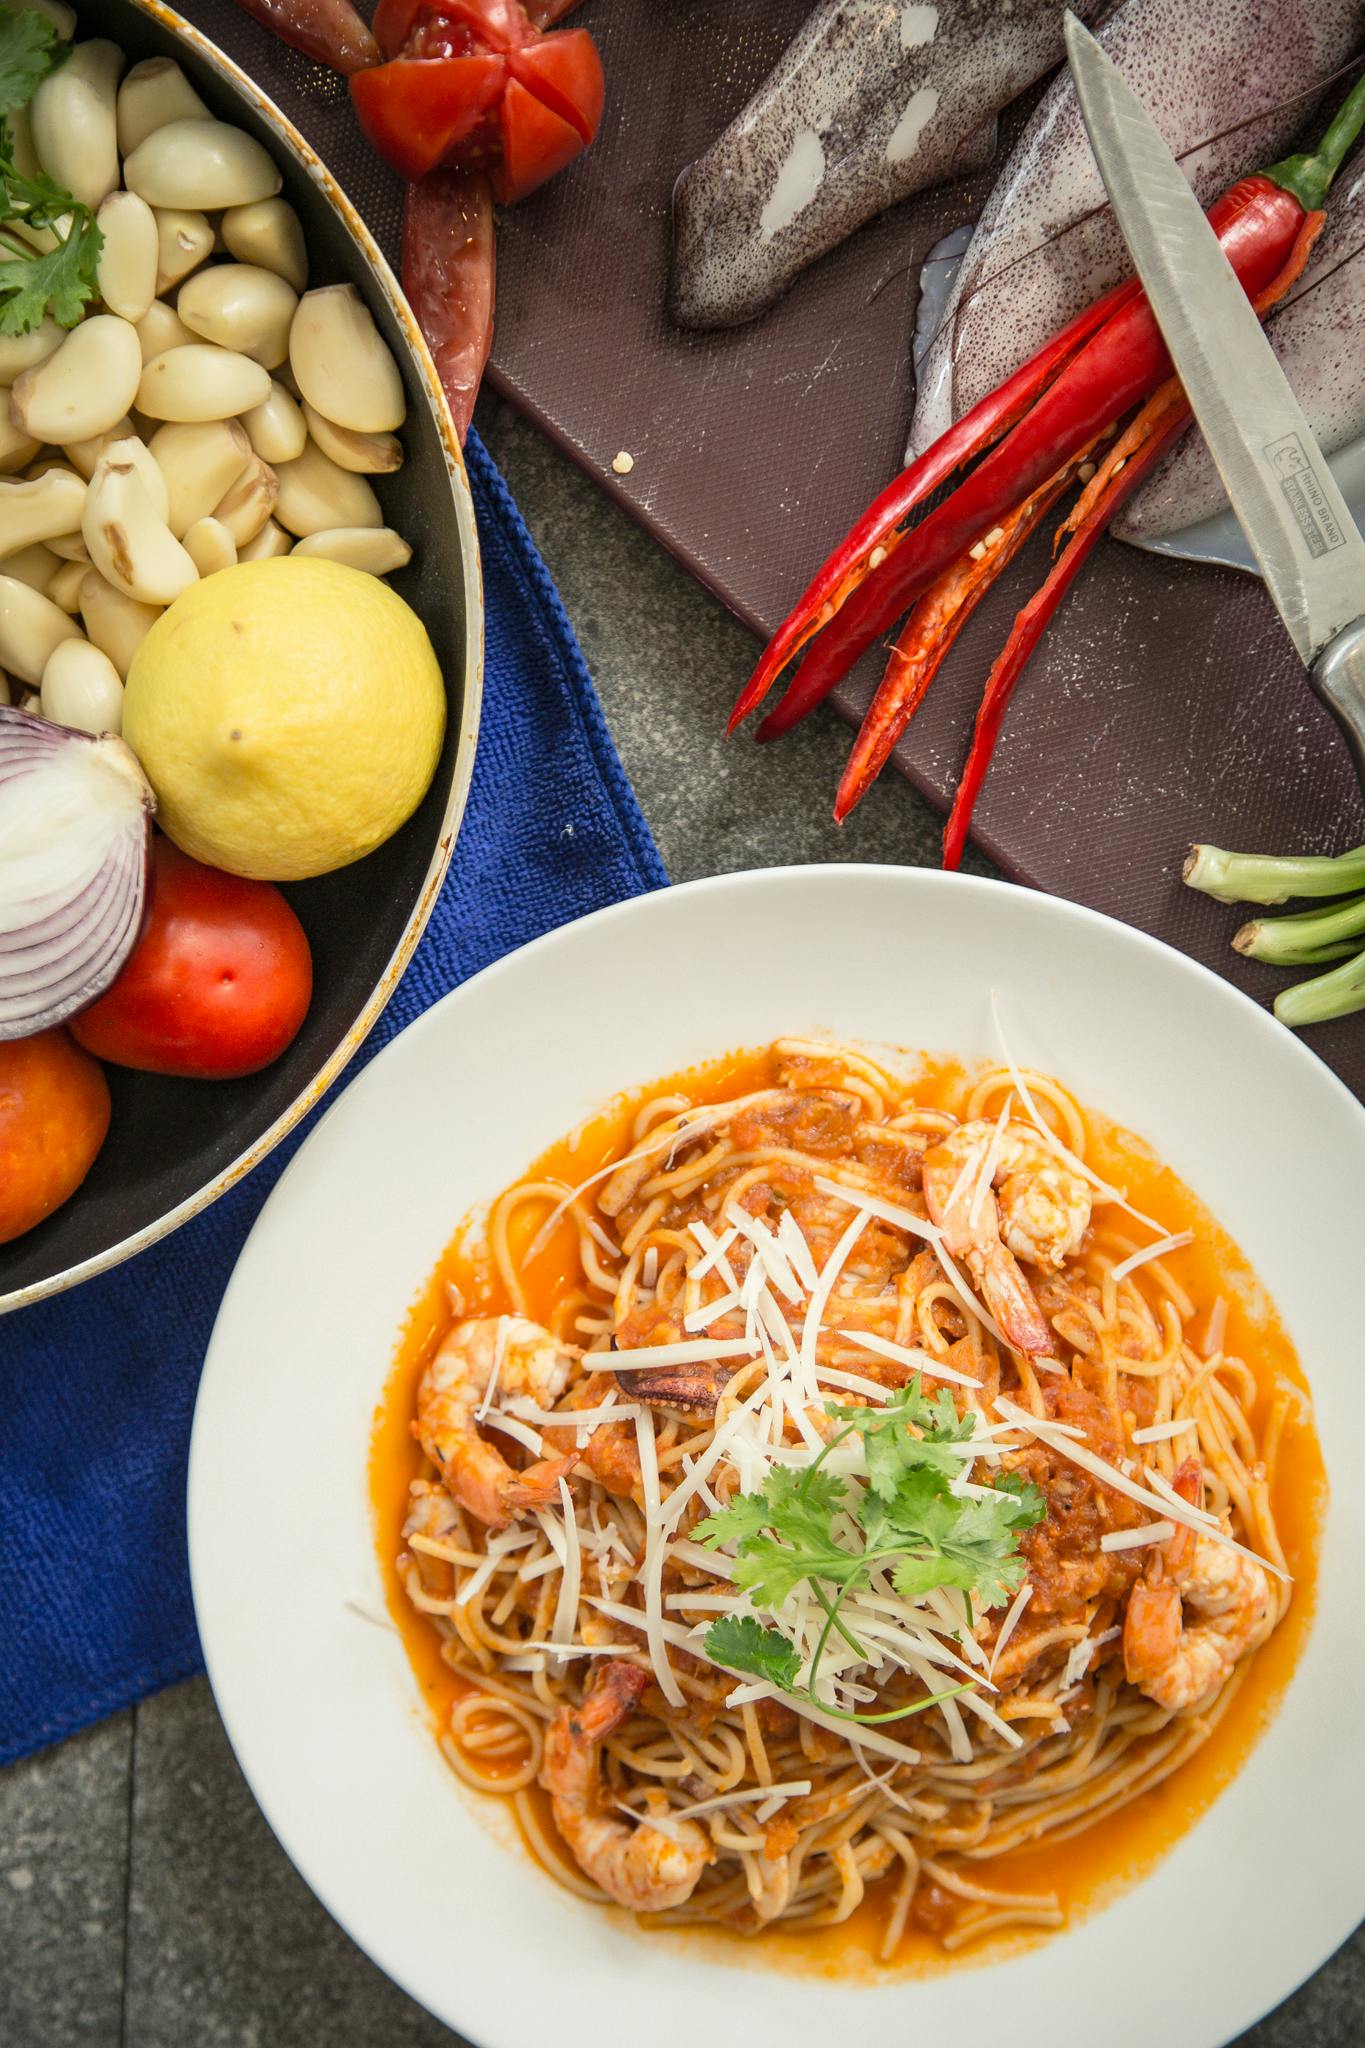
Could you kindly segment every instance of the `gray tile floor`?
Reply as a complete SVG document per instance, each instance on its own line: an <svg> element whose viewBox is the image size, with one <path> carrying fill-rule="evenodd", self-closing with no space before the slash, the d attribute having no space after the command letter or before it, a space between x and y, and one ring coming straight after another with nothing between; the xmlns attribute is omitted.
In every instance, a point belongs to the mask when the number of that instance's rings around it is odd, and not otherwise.
<svg viewBox="0 0 1365 2048"><path fill-rule="evenodd" d="M436 2048L453 2037L374 1970L322 1910L279 1850L235 1767L205 1681L197 1679L0 1775L0 2048ZM754 651L746 634L525 425L503 408L486 405L480 422L558 582L592 668L622 754L673 879L784 861L868 859L920 864L935 859L938 825L908 788L889 777L841 833L828 818L846 737L831 717L816 717L777 750L722 742L724 716ZM1284 2007L1245 2037L1244 2048L1347 2048L1365 2041L1365 1932ZM1137 2042L1116 2013L1113 2048Z"/></svg>

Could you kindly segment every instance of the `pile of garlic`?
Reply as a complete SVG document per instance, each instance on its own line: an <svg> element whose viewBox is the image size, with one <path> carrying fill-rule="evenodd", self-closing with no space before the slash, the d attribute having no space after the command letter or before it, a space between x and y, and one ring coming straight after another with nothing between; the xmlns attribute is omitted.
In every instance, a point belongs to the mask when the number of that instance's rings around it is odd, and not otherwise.
<svg viewBox="0 0 1365 2048"><path fill-rule="evenodd" d="M192 582L238 561L292 553L325 557L380 576L404 566L412 550L385 522L368 477L400 467L404 393L397 365L354 286L307 288L306 240L271 155L248 133L214 118L176 62L155 58L130 67L110 40L83 41L8 121L20 168L43 171L93 210L104 238L98 266L98 301L70 331L47 319L29 335L0 337L0 697L82 730L119 732L123 683L136 648L164 608ZM42 7L70 36L76 17L56 0ZM49 230L26 236L39 252L55 243Z"/></svg>

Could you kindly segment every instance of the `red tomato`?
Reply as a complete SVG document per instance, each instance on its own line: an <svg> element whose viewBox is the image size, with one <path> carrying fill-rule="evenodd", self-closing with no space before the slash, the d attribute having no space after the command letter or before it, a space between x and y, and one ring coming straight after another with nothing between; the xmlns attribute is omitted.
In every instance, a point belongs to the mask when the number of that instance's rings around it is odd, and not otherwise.
<svg viewBox="0 0 1365 2048"><path fill-rule="evenodd" d="M355 75L352 84L353 105L366 137L404 178L414 182L443 162L457 144L466 143L506 86L506 60L501 56L485 54L431 60L401 58Z"/></svg>
<svg viewBox="0 0 1365 2048"><path fill-rule="evenodd" d="M100 1065L73 1043L66 1030L53 1029L19 1041L0 1043L0 1243L8 1242L37 1225L70 1197L86 1176L106 1136L110 1118L109 1090Z"/></svg>
<svg viewBox="0 0 1365 2048"><path fill-rule="evenodd" d="M278 1058L300 1029L312 994L312 964L307 938L295 914L275 885L235 876L198 864L161 836L156 841L150 906L146 927L124 969L107 992L71 1022L72 1033L90 1052L113 1063L155 1073L203 1079L236 1078L256 1071Z"/></svg>
<svg viewBox="0 0 1365 2048"><path fill-rule="evenodd" d="M403 289L425 335L461 442L466 438L492 335L495 264L492 199L488 178L482 173L437 169L408 187L404 219L402 269Z"/></svg>
<svg viewBox="0 0 1365 2048"><path fill-rule="evenodd" d="M600 120L604 89L601 63L591 37L579 28L547 34L533 24L520 0L380 0L374 16L374 33L388 61L352 76L351 91L358 118L370 141L403 176L413 180L440 166L490 172L497 199L508 204L536 189L592 141ZM540 8L541 18L555 18L568 7Z"/></svg>

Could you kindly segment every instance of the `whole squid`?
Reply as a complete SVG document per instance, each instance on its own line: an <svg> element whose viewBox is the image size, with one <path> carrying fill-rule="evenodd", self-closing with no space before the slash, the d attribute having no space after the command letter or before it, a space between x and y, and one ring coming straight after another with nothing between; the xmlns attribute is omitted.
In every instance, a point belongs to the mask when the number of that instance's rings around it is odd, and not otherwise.
<svg viewBox="0 0 1365 2048"><path fill-rule="evenodd" d="M1365 433L1365 166L1360 167L1332 194L1324 230L1303 273L1267 325L1267 335L1324 452L1330 456ZM1142 544L1213 516L1227 505L1226 494L1201 433L1192 426L1110 530L1119 537Z"/></svg>
<svg viewBox="0 0 1365 2048"><path fill-rule="evenodd" d="M1081 310L1131 269L1122 237L1111 217L1068 72L1051 85L1021 136L980 218L919 381L907 457L917 456ZM1125 0L1097 29L1098 38L1157 120L1202 203L1208 204L1241 170L1281 153L1312 114L1315 93L1359 48L1363 17L1359 0Z"/></svg>
<svg viewBox="0 0 1365 2048"><path fill-rule="evenodd" d="M804 268L884 208L916 191L987 164L994 150L996 113L1059 61L1062 53L1062 5L1053 0L939 0L939 4L903 4L903 0L823 0L754 97L705 154L681 174L674 195L674 254L669 307L678 323L693 328L729 327L750 320L774 302ZM1074 0L1076 11L1089 20L1099 14L1104 0Z"/></svg>

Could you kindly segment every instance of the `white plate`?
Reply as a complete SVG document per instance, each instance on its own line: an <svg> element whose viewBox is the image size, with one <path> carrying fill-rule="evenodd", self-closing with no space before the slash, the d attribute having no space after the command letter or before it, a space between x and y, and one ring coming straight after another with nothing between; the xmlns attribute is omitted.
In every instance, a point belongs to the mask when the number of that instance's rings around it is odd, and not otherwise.
<svg viewBox="0 0 1365 2048"><path fill-rule="evenodd" d="M1045 2048L1098 2031L1115 2043L1214 2048L1284 1997L1342 1941L1365 1910L1365 1753L1357 1720L1365 1679L1357 1565L1365 1550L1365 1386L1358 1334L1359 1189L1365 1182L1365 1113L1312 1054L1242 995L1173 951L1097 914L1000 884L924 871L843 866L729 876L634 901L557 932L468 982L410 1027L350 1086L286 1170L245 1247L218 1319L199 1395L190 1463L189 1526L195 1604L214 1691L238 1759L284 1849L348 1933L412 1995L485 2048L598 2048L623 2018L655 2048L694 2048L705 2015L749 2048L856 2039L867 2048L936 2038ZM996 988L1016 1055L1059 1074L1085 1102L1137 1128L1212 1207L1250 1257L1283 1312L1313 1384L1332 1489L1317 1617L1280 1713L1232 1785L1147 1879L1073 1929L1026 1954L986 1967L872 1986L813 1980L708 1960L684 1939L652 1937L559 1891L516 1846L477 1821L436 1750L398 1637L359 1618L349 1600L383 1606L365 1479L369 1429L403 1315L464 1212L511 1181L542 1148L617 1091L725 1050L793 1031L991 1055L990 988Z"/></svg>

